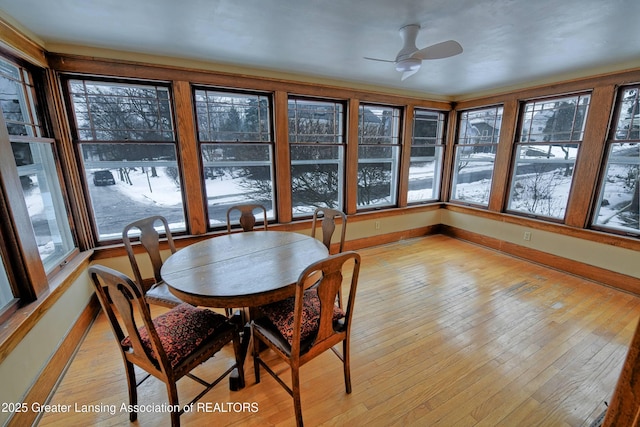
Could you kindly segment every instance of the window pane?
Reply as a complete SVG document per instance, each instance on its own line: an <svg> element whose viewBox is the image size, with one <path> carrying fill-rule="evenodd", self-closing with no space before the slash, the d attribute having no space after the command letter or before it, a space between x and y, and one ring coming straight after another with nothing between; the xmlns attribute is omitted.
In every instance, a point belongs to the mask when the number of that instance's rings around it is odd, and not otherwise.
<svg viewBox="0 0 640 427"><path fill-rule="evenodd" d="M88 80L71 80L69 83L78 137L81 141L174 141L174 136L172 114L168 88L159 86L87 81Z"/></svg>
<svg viewBox="0 0 640 427"><path fill-rule="evenodd" d="M444 123L445 115L437 111L414 109L413 134L409 172L407 203L435 200L439 198L443 150Z"/></svg>
<svg viewBox="0 0 640 427"><path fill-rule="evenodd" d="M639 183L640 175L640 146L636 143L617 143L611 144L605 174L594 221L596 225L637 235L640 230L640 187Z"/></svg>
<svg viewBox="0 0 640 427"><path fill-rule="evenodd" d="M26 70L21 69L14 65L0 59L0 104L6 124L9 135L32 136L42 136L41 130L33 101L34 93L34 89L30 82L29 76Z"/></svg>
<svg viewBox="0 0 640 427"><path fill-rule="evenodd" d="M344 155L345 149L343 133L344 113L344 106L338 102L297 99L290 99L288 105L290 154L291 160L292 209L294 217L309 215L318 207L325 207L342 210L344 181Z"/></svg>
<svg viewBox="0 0 640 427"><path fill-rule="evenodd" d="M0 313L14 298L13 294L6 271L3 260L0 257Z"/></svg>
<svg viewBox="0 0 640 427"><path fill-rule="evenodd" d="M640 140L640 89L636 88L630 88L622 91L622 97L619 102L618 111L618 120L616 125L615 138L617 140Z"/></svg>
<svg viewBox="0 0 640 427"><path fill-rule="evenodd" d="M332 143L334 144L343 142L343 132L344 110L342 104L338 103L322 101L314 101L295 99L290 99L288 103L289 129L289 141L292 143L301 143L305 142L320 143Z"/></svg>
<svg viewBox="0 0 640 427"><path fill-rule="evenodd" d="M495 162L495 148L488 146L482 146L482 149L487 150L483 152L465 151L475 149L475 147L468 147L458 146L456 149L455 168L452 186L452 199L484 206L488 205L492 180L492 176ZM493 152L489 151L494 148Z"/></svg>
<svg viewBox="0 0 640 427"><path fill-rule="evenodd" d="M367 105L360 106L359 117L359 144L398 144L400 135L399 124L400 110L396 108Z"/></svg>
<svg viewBox="0 0 640 427"><path fill-rule="evenodd" d="M273 169L272 148L271 144L216 144L202 144L201 149L205 175L205 187L207 200L209 223L211 227L226 225L226 213L229 207L235 204L246 203L256 203L263 204L267 210L268 219L275 219L274 208Z"/></svg>
<svg viewBox="0 0 640 427"><path fill-rule="evenodd" d="M205 90L195 90L195 102L197 117L199 140L205 142L221 141L256 142L266 142L271 140L270 123L269 100L266 96L249 94L243 94Z"/></svg>
<svg viewBox="0 0 640 427"><path fill-rule="evenodd" d="M125 225L140 218L153 215L161 215L167 218L171 231L184 231L186 227L182 195L182 187L174 144L80 144L88 188L91 199L96 226L100 240L120 239Z"/></svg>
<svg viewBox="0 0 640 427"><path fill-rule="evenodd" d="M515 169L511 186L509 209L531 214L560 219L564 217L572 180L572 176L578 149L578 144L559 144L555 145L521 145L517 147L515 163Z"/></svg>
<svg viewBox="0 0 640 427"><path fill-rule="evenodd" d="M40 255L44 265L45 271L49 272L59 265L63 260L75 247L72 236L56 169L51 145L47 143L12 143L13 150L21 182L26 203Z"/></svg>
<svg viewBox="0 0 640 427"><path fill-rule="evenodd" d="M460 117L458 136L455 147L455 158L451 199L484 206L488 206L496 152L498 146L503 107L494 107L485 109L461 112Z"/></svg>
<svg viewBox="0 0 640 427"><path fill-rule="evenodd" d="M309 215L318 207L326 207L341 210L342 206L344 182L343 166L344 162L344 148L340 146L320 146L291 145L291 175L293 216Z"/></svg>
<svg viewBox="0 0 640 427"><path fill-rule="evenodd" d="M582 141L584 129L590 99L590 95L583 95L558 99L528 102L525 106L522 120L523 124L521 129L520 142L559 142Z"/></svg>
<svg viewBox="0 0 640 427"><path fill-rule="evenodd" d="M399 146L360 146L358 152L359 159L358 166L358 193L357 207L377 207L395 205L397 201L398 171Z"/></svg>

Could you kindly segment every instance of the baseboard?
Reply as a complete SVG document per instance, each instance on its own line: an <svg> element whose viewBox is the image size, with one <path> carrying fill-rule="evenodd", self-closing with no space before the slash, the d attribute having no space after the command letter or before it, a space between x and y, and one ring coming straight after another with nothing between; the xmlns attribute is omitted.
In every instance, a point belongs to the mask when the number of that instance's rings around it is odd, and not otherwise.
<svg viewBox="0 0 640 427"><path fill-rule="evenodd" d="M71 362L75 353L79 347L100 309L100 305L94 294L88 304L82 312L79 317L36 380L26 395L23 401L30 408L33 403L44 403L48 402L55 390L58 383ZM6 422L6 427L14 427L31 426L37 421L38 413L31 411L17 412Z"/></svg>
<svg viewBox="0 0 640 427"><path fill-rule="evenodd" d="M441 224L440 233L445 235L463 240L493 249L514 256L590 280L613 287L620 290L640 295L640 279L599 267L544 252L465 230Z"/></svg>

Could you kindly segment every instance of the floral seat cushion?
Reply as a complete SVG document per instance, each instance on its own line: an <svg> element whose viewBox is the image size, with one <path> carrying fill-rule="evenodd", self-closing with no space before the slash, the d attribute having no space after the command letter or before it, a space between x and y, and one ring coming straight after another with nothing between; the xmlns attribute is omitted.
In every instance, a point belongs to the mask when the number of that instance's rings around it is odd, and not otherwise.
<svg viewBox="0 0 640 427"><path fill-rule="evenodd" d="M207 309L198 308L186 303L182 303L169 311L155 318L153 323L172 368L176 366L206 341L219 331L221 327L229 326L226 317ZM149 354L157 361L146 327L142 326L139 331L142 343ZM131 347L131 342L129 336L122 341L122 346Z"/></svg>
<svg viewBox="0 0 640 427"><path fill-rule="evenodd" d="M260 311L264 314L288 343L292 346L293 334L295 296L283 300L260 307ZM304 292L302 320L301 323L301 342L311 339L318 330L320 318L320 299L315 288L310 288ZM333 307L333 321L335 327L345 316L345 312L335 304Z"/></svg>

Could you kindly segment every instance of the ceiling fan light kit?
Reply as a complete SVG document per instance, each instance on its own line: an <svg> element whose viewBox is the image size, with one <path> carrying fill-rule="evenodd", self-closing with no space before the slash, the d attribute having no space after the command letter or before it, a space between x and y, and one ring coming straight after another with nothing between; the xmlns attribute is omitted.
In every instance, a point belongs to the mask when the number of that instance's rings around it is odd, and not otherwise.
<svg viewBox="0 0 640 427"><path fill-rule="evenodd" d="M422 61L418 59L414 58L409 58L402 60L398 61L395 65L397 71L402 72L414 71L419 69Z"/></svg>

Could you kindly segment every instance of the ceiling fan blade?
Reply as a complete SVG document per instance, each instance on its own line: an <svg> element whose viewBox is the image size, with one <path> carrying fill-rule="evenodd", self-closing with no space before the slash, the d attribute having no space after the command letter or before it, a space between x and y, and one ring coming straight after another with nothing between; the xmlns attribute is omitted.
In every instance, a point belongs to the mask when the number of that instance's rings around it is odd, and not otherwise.
<svg viewBox="0 0 640 427"><path fill-rule="evenodd" d="M411 57L423 60L441 59L446 58L460 54L463 50L462 46L454 40L449 40L444 42L438 43L419 50L411 55Z"/></svg>
<svg viewBox="0 0 640 427"><path fill-rule="evenodd" d="M403 72L401 79L401 81L403 81L414 74L418 71L420 67L416 68L416 69Z"/></svg>
<svg viewBox="0 0 640 427"><path fill-rule="evenodd" d="M369 60L382 62L395 63L395 60L390 60L382 59L367 57L363 57L364 59Z"/></svg>

